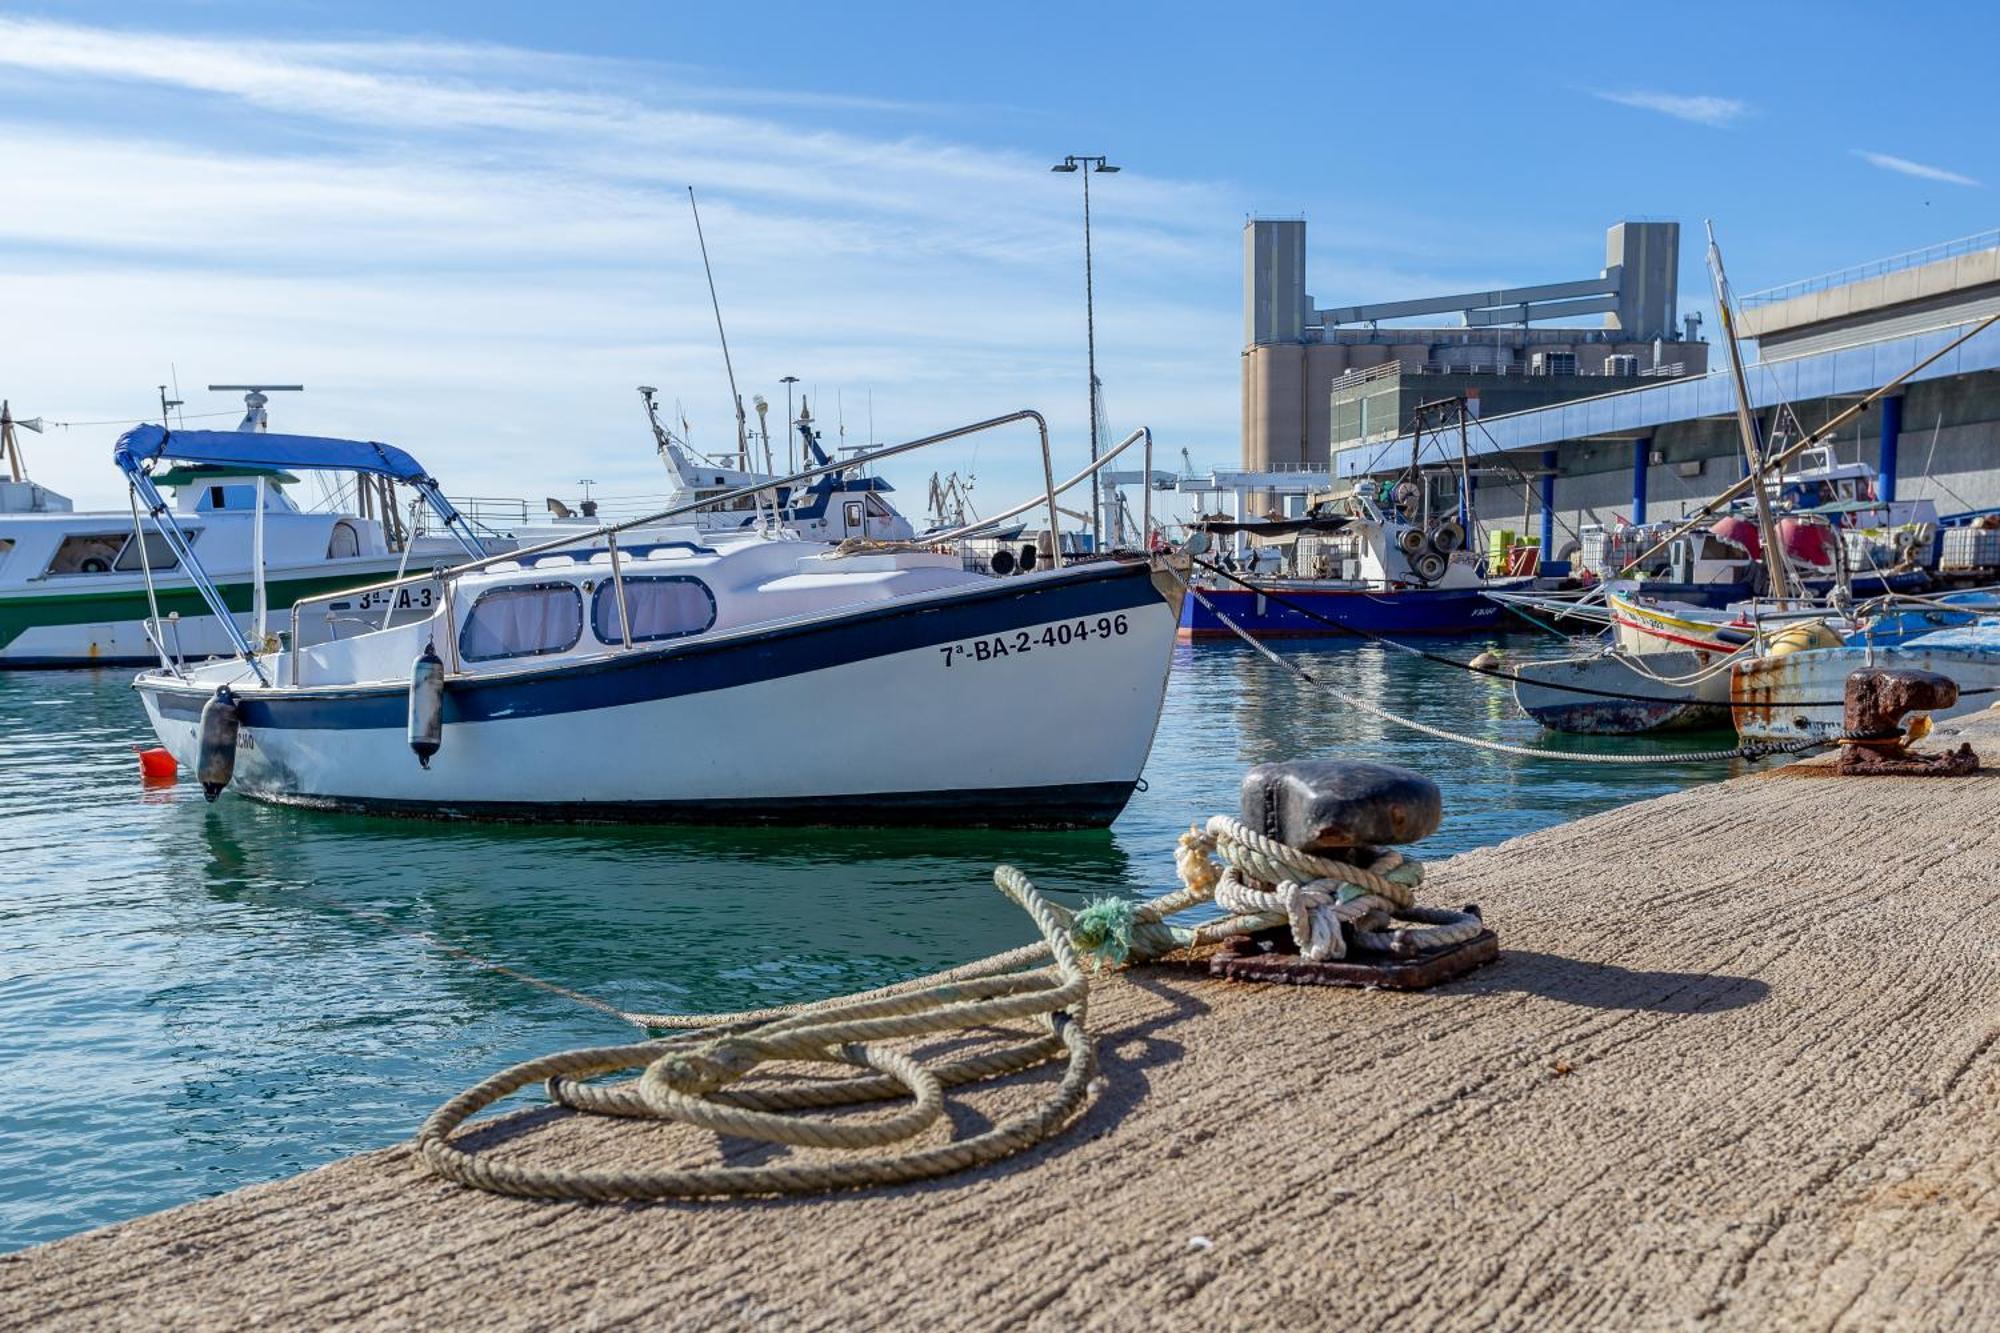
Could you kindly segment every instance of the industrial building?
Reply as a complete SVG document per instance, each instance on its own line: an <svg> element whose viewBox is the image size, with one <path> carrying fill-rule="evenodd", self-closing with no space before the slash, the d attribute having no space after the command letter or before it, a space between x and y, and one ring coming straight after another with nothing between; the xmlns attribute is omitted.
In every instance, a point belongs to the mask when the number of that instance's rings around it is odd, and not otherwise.
<svg viewBox="0 0 2000 1333"><path fill-rule="evenodd" d="M1393 438L1408 424L1410 408L1420 401L1464 395L1480 413L1505 413L1602 393L1611 384L1637 384L1705 372L1708 348L1693 317L1683 324L1678 317L1679 224L1671 221L1626 221L1608 229L1604 267L1593 276L1533 286L1321 309L1306 291L1306 223L1300 219L1252 219L1244 228L1245 348L1243 355L1243 467L1257 472L1325 468L1331 451ZM1421 326L1407 322L1440 315L1457 315L1455 326ZM1546 324L1601 315L1600 326Z"/></svg>
<svg viewBox="0 0 2000 1333"><path fill-rule="evenodd" d="M1482 412L1470 437L1479 512L1488 524L1519 528L1560 558L1583 524L1670 518L1694 509L1745 475L1729 374L1718 356L1719 368L1704 374L1618 385L1571 401L1506 413ZM2000 229L1742 296L1741 331L1756 342L1746 376L1760 431L1772 447L1810 430L1952 341L1972 322L2000 310ZM1838 462L1866 462L1879 470L1882 498L1931 499L1943 514L2000 506L2000 326L1954 350L1842 429L1833 444ZM1402 434L1330 448L1334 479L1383 476L1408 463L1412 441Z"/></svg>

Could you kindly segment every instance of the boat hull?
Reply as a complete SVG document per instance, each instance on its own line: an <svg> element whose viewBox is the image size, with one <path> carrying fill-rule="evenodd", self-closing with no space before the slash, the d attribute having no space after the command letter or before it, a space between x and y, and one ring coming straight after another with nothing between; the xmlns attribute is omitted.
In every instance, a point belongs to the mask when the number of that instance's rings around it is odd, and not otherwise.
<svg viewBox="0 0 2000 1333"><path fill-rule="evenodd" d="M1872 668L1936 672L1954 681L1962 692L2000 687L2000 630L1990 620L1985 625L1940 631L1912 639L1901 645L1871 649L1852 647L1808 650L1739 663L1732 672L1731 687L1736 728L1745 740L1837 739L1844 731L1844 701L1846 680L1855 669ZM1977 711L1993 702L1990 693L1962 694L1954 706L1933 712L1933 719L1942 720Z"/></svg>
<svg viewBox="0 0 2000 1333"><path fill-rule="evenodd" d="M1730 624L1734 614L1719 610L1705 616L1690 614L1708 609L1677 604L1658 605L1643 603L1614 593L1607 596L1614 646L1621 652L1635 657L1692 652L1708 661L1727 656L1751 641L1753 634L1751 628Z"/></svg>
<svg viewBox="0 0 2000 1333"><path fill-rule="evenodd" d="M1220 619L1223 614L1253 637L1345 636L1354 632L1390 634L1454 634L1496 630L1504 623L1504 608L1478 588L1374 590L1301 584L1272 586L1273 596L1239 587L1203 587L1198 590L1213 608L1192 595L1183 604L1179 632L1183 640L1232 637L1234 632Z"/></svg>
<svg viewBox="0 0 2000 1333"><path fill-rule="evenodd" d="M81 589L48 581L46 585L0 592L0 669L150 666L160 660L145 631L149 605L142 576L108 575ZM196 589L183 575L160 575L156 595L168 647L185 659L233 653L233 644ZM354 557L333 570L278 573L266 587L271 629L289 628L289 612L294 602L397 576L398 557ZM253 628L254 585L247 580L221 583L219 590L239 629L248 634ZM380 614L368 618L344 606L333 612L334 622L305 625L309 642L333 633L350 633L379 624ZM408 606L406 588L403 611L415 613L430 605ZM315 608L324 623L327 608Z"/></svg>
<svg viewBox="0 0 2000 1333"><path fill-rule="evenodd" d="M406 745L407 691L399 686L238 690L242 727L232 790L260 800L317 807L427 816L605 821L1083 827L1110 823L1138 784L1158 721L1174 639L1177 588L1143 562L1105 563L621 653L564 667L449 679L441 749L425 770ZM195 762L199 714L213 687L183 684L149 672L137 687L161 740L184 765Z"/></svg>
<svg viewBox="0 0 2000 1333"><path fill-rule="evenodd" d="M1527 714L1548 729L1576 734L1630 735L1661 731L1725 728L1729 725L1729 677L1723 671L1691 686L1665 683L1638 669L1618 653L1605 653L1585 657L1526 663L1516 668L1515 699ZM1646 655L1645 666L1663 676L1689 676L1708 664L1694 651L1663 651ZM1577 692L1582 689L1640 697L1614 698Z"/></svg>

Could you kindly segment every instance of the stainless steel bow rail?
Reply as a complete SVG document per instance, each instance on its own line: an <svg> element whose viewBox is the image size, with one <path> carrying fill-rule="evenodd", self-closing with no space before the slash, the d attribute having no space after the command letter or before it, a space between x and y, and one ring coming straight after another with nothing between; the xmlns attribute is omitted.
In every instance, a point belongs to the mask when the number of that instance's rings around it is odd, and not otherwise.
<svg viewBox="0 0 2000 1333"><path fill-rule="evenodd" d="M299 686L301 616L304 607L337 599L374 594L434 580L440 581L448 641L456 618L452 584L466 574L510 562L560 552L585 555L602 545L608 554L621 624L622 647L631 647L624 605L623 566L616 535L703 510L729 506L735 501L855 468L861 462L871 463L1022 421L1033 421L1039 434L1045 493L1002 512L946 532L922 535L916 541L927 545L959 540L1045 504L1049 513L1052 549L1059 551L1060 512L1056 497L1090 479L1130 446L1143 441L1146 474L1152 473L1153 437L1149 427L1138 428L1088 466L1059 484L1054 480L1048 425L1040 412L1024 409L871 452L864 457L819 465L780 478L748 484L717 495L522 548L486 556L448 568L435 569L301 599L292 606L290 685ZM1142 531L1150 531L1150 486L1142 505ZM246 643L240 646L254 670L258 667Z"/></svg>

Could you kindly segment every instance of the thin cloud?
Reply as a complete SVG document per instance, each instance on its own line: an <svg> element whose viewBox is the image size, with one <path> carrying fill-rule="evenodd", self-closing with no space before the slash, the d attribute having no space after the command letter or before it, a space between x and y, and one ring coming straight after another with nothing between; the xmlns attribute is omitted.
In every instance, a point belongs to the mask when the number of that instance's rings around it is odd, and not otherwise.
<svg viewBox="0 0 2000 1333"><path fill-rule="evenodd" d="M49 415L87 420L148 411L154 385L177 364L183 380L300 379L314 391L286 405L286 428L406 441L457 489L503 495L590 473L609 490L658 490L662 482L631 384L654 383L685 403L700 442L730 445L734 431L683 185L697 185L744 393L797 373L831 434L840 424L892 440L1023 405L1048 409L1067 463L1085 439L1077 182L1048 174L1046 156L912 134L908 124L831 127L827 97L785 88L739 99L687 67L446 42L243 42L0 18L0 69L41 114L0 109L11 191L0 219L0 273L12 318L38 335L9 353L7 371ZM1131 170L1094 193L1100 362L1115 399L1209 459L1233 446L1238 332L1227 303L1194 297L1228 273L1237 212L1218 186ZM37 478L88 504L118 501L102 440L80 429L36 457ZM977 468L997 503L1039 476L1032 451L1012 439L918 465ZM194 391L189 411L233 406Z"/></svg>
<svg viewBox="0 0 2000 1333"><path fill-rule="evenodd" d="M1602 100L1717 128L1726 128L1751 112L1751 105L1739 99L1709 95L1692 95L1643 90L1599 91L1594 95Z"/></svg>
<svg viewBox="0 0 2000 1333"><path fill-rule="evenodd" d="M1865 150L1855 149L1854 154L1870 164L1882 169L1919 179L1969 187L1980 187L1982 183L1967 175L1893 155Z"/></svg>

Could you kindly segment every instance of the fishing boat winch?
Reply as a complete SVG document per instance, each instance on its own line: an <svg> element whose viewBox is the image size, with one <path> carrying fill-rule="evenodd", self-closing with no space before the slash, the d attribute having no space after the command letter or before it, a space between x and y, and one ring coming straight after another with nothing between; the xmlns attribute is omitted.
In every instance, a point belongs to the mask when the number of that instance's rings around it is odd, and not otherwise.
<svg viewBox="0 0 2000 1333"><path fill-rule="evenodd" d="M214 802L233 777L240 730L240 709L234 692L225 683L203 706L200 715L197 773L207 801Z"/></svg>

